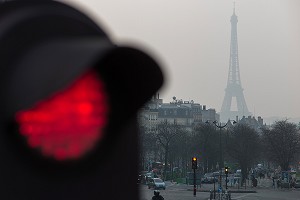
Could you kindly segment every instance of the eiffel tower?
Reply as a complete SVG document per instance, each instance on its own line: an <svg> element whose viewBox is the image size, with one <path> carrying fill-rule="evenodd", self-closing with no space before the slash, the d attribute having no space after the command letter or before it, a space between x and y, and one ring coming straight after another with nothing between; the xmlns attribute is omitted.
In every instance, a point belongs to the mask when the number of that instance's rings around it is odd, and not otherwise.
<svg viewBox="0 0 300 200"><path fill-rule="evenodd" d="M235 12L235 6L233 10L233 14L231 17L231 41L230 52L229 71L228 75L227 86L225 90L225 95L222 106L220 114L221 120L222 122L226 122L229 119L235 119L237 115L240 119L243 116L248 116L252 114L248 111L248 110L245 99L243 93L243 89L241 84L239 66L238 52L237 29L237 24L238 20L236 15ZM232 99L236 97L236 104L237 110L233 111L231 109L232 103Z"/></svg>

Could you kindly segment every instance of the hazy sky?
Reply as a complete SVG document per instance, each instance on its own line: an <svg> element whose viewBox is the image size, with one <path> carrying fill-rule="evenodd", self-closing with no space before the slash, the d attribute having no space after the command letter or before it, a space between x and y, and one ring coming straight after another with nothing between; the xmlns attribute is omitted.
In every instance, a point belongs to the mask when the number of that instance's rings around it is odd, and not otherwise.
<svg viewBox="0 0 300 200"><path fill-rule="evenodd" d="M166 82L160 93L165 102L171 101L173 96L185 100L193 100L210 108L214 108L219 112L224 98L229 66L230 32L231 28L230 19L233 12L233 0L70 0L69 3L74 3L103 25L113 40L119 43L131 43L144 48L157 58L162 65L166 76ZM291 118L300 117L300 0L236 0L236 14L238 18L238 33L239 59L241 80L248 109L257 116L267 117L276 116Z"/></svg>

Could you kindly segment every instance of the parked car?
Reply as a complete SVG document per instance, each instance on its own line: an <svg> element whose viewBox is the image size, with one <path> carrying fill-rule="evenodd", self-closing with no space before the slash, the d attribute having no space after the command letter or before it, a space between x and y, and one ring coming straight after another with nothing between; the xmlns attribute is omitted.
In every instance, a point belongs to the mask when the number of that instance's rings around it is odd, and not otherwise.
<svg viewBox="0 0 300 200"><path fill-rule="evenodd" d="M149 190L150 188L157 189L161 189L165 190L166 188L165 182L163 181L161 180L163 179L157 178L153 178L149 180L148 185Z"/></svg>
<svg viewBox="0 0 300 200"><path fill-rule="evenodd" d="M297 180L296 181L294 185L294 188L300 188L300 179L299 179Z"/></svg>
<svg viewBox="0 0 300 200"><path fill-rule="evenodd" d="M202 183L213 183L218 181L217 176L215 176L215 178L213 173L206 173L202 179Z"/></svg>

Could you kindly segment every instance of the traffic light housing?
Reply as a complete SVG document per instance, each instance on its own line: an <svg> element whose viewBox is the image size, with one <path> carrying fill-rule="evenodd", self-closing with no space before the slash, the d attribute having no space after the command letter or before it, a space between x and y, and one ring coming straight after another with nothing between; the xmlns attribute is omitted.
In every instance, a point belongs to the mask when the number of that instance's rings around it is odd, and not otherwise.
<svg viewBox="0 0 300 200"><path fill-rule="evenodd" d="M192 169L197 169L197 157L193 157L192 160Z"/></svg>
<svg viewBox="0 0 300 200"><path fill-rule="evenodd" d="M229 171L229 169L226 165L225 167L225 174L228 175Z"/></svg>
<svg viewBox="0 0 300 200"><path fill-rule="evenodd" d="M0 198L5 199L87 199L91 200L100 198L111 199L138 199L138 189L136 184L138 155L137 110L161 87L163 80L162 74L157 62L150 56L144 52L132 47L116 45L109 37L102 28L82 12L62 3L51 1L8 1L0 4L0 65L1 69L0 78L0 110L1 114L0 123L0 158L2 163L0 167ZM126 184L120 186L126 180Z"/></svg>

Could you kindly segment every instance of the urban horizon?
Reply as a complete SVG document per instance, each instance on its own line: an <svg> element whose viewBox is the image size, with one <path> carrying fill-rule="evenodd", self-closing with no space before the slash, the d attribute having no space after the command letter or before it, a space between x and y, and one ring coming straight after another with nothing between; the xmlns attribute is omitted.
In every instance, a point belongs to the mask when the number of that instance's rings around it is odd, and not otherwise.
<svg viewBox="0 0 300 200"><path fill-rule="evenodd" d="M118 2L116 7L115 1L86 1L74 0L69 2L84 7L89 10L89 14L111 29L109 31L112 35L112 39L126 44L130 43L142 47L153 55L162 64L166 82L160 92L162 98L171 100L173 96L196 101L214 108L220 113L224 97L229 66L231 35L230 19L233 12L233 1L227 0L218 3L211 1L189 1L189 3L181 1L145 1L141 2L134 0L128 4ZM300 2L291 0L284 1L274 0L271 5L268 1L253 0L249 1L236 1L235 12L238 18L237 29L240 72L243 90L248 109L254 116L263 116L265 120L275 121L279 119L287 119L294 122L300 121L299 111L300 107L300 96L297 91L300 81L298 77L300 73L299 62L300 43L299 39L300 31L299 21L300 17L298 10ZM131 9L134 4L135 10Z"/></svg>

